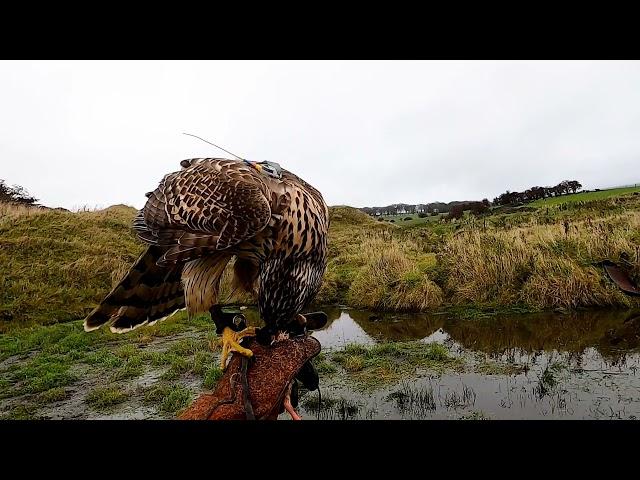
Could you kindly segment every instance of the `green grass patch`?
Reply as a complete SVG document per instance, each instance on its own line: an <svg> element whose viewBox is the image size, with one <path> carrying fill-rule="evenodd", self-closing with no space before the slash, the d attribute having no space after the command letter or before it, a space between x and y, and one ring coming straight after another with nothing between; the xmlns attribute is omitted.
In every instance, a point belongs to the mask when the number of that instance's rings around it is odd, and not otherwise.
<svg viewBox="0 0 640 480"><path fill-rule="evenodd" d="M116 386L110 386L108 387L99 387L93 390L86 396L85 401L90 407L101 410L108 408L124 402L128 397L130 395Z"/></svg>
<svg viewBox="0 0 640 480"><path fill-rule="evenodd" d="M106 369L112 369L120 367L124 364L124 360L120 357L115 354L107 348L103 348L100 349L87 355L83 360L87 364L100 366Z"/></svg>
<svg viewBox="0 0 640 480"><path fill-rule="evenodd" d="M493 317L499 315L520 315L533 313L537 313L541 310L532 306L521 304L510 305L488 304L479 303L474 305L457 305L449 306L443 310L449 314L449 316L456 317L460 319L477 319Z"/></svg>
<svg viewBox="0 0 640 480"><path fill-rule="evenodd" d="M12 389L12 384L8 379L0 377L0 399L7 397L7 396L11 396L10 393ZM4 373L5 372L0 372L0 373Z"/></svg>
<svg viewBox="0 0 640 480"><path fill-rule="evenodd" d="M11 420L29 420L38 419L38 416L36 414L37 410L37 406L32 404L22 404L14 406L7 414L6 412L2 417L2 419Z"/></svg>
<svg viewBox="0 0 640 480"><path fill-rule="evenodd" d="M439 373L452 369L459 370L462 366L462 361L451 356L445 345L435 343L427 344L420 342L386 342L370 346L355 344L349 345L340 351L333 353L331 357L332 361L343 367L346 372L362 386L369 387L375 387L387 383L396 381L403 377L415 373L418 368Z"/></svg>
<svg viewBox="0 0 640 480"><path fill-rule="evenodd" d="M10 371L10 379L14 385L14 396L20 394L29 393L33 394L43 392L56 387L62 387L71 384L77 379L75 375L69 372L71 364L71 360L65 356L40 353L31 360L24 364L19 365Z"/></svg>
<svg viewBox="0 0 640 480"><path fill-rule="evenodd" d="M193 364L187 359L174 354L172 354L170 358L170 366L168 370L161 376L161 379L166 380L174 380L178 379L181 375L191 370Z"/></svg>
<svg viewBox="0 0 640 480"><path fill-rule="evenodd" d="M152 405L156 405L159 411L166 414L174 415L188 406L192 396L191 392L185 387L181 385L170 385L162 383L146 390L144 397L144 403Z"/></svg>
<svg viewBox="0 0 640 480"><path fill-rule="evenodd" d="M172 360L175 356L175 354L169 352L152 351L148 352L143 352L142 356L144 360L154 366L169 366Z"/></svg>
<svg viewBox="0 0 640 480"><path fill-rule="evenodd" d="M314 357L312 361L319 375L330 375L337 372L338 370L334 364L330 362L324 352L320 352L316 357Z"/></svg>
<svg viewBox="0 0 640 480"><path fill-rule="evenodd" d="M223 375L223 371L217 367L212 367L204 374L203 385L202 383L203 388L210 390L214 388L217 383Z"/></svg>
<svg viewBox="0 0 640 480"><path fill-rule="evenodd" d="M173 355L171 358L170 368L180 373L180 374L188 372L192 370L193 366L193 361L191 358L178 356L179 355Z"/></svg>
<svg viewBox="0 0 640 480"><path fill-rule="evenodd" d="M162 402L160 406L160 410L165 413L172 414L176 414L180 411L188 406L192 396L191 392L187 388L180 385L177 385L172 388Z"/></svg>
<svg viewBox="0 0 640 480"><path fill-rule="evenodd" d="M68 324L47 327L36 326L22 329L15 329L0 335L0 361L14 355L25 354L36 349L42 349L54 345L62 340L74 330L73 326Z"/></svg>
<svg viewBox="0 0 640 480"><path fill-rule="evenodd" d="M560 204L576 202L587 202L606 199L623 195L632 194L635 192L640 192L640 186L632 186L628 187L616 188L597 191L583 192L537 200L528 204L530 206L542 207L560 205Z"/></svg>
<svg viewBox="0 0 640 480"><path fill-rule="evenodd" d="M378 221L381 217L383 222L389 222L401 227L411 227L420 226L431 223L439 222L442 215L440 214L432 216L430 214L425 217L421 218L416 214L401 214L397 215L386 215L378 217L371 217ZM404 219L411 218L408 220Z"/></svg>
<svg viewBox="0 0 640 480"><path fill-rule="evenodd" d="M140 354L140 350L136 344L129 343L119 347L115 349L114 354L118 357L125 360Z"/></svg>
<svg viewBox="0 0 640 480"><path fill-rule="evenodd" d="M79 332L73 331L75 332L69 334L52 344L46 346L43 350L52 353L64 354L71 353L83 353L89 350L93 344L95 344L99 337L90 335L83 331Z"/></svg>
<svg viewBox="0 0 640 480"><path fill-rule="evenodd" d="M338 371L336 367L331 363L325 360L314 364L319 375L330 375L335 373Z"/></svg>
<svg viewBox="0 0 640 480"><path fill-rule="evenodd" d="M71 355L75 360L80 359L94 350L98 347L112 342L126 340L128 334L121 336L117 336L105 330L100 330L92 332L84 332L81 320L62 324L43 326L34 326L22 328L15 326L4 333L0 334L0 360L16 355L24 355L37 350L50 354Z"/></svg>
<svg viewBox="0 0 640 480"><path fill-rule="evenodd" d="M202 376L217 364L216 360L214 356L211 352L207 351L198 351L194 356L192 370L194 374Z"/></svg>
<svg viewBox="0 0 640 480"><path fill-rule="evenodd" d="M142 357L139 355L129 357L122 367L115 371L112 376L112 380L116 381L136 378L141 375L144 371L144 367L142 363Z"/></svg>
<svg viewBox="0 0 640 480"><path fill-rule="evenodd" d="M188 338L179 341L172 344L169 350L173 353L180 356L190 356L208 349L207 341L203 339Z"/></svg>
<svg viewBox="0 0 640 480"><path fill-rule="evenodd" d="M37 396L37 402L40 404L47 404L64 400L68 397L68 393L64 387L55 387L41 393Z"/></svg>
<svg viewBox="0 0 640 480"><path fill-rule="evenodd" d="M187 331L207 331L215 327L209 315L195 315L190 320L186 311L180 311L175 313L170 317L153 325L141 327L135 331L139 336L156 337L166 337Z"/></svg>

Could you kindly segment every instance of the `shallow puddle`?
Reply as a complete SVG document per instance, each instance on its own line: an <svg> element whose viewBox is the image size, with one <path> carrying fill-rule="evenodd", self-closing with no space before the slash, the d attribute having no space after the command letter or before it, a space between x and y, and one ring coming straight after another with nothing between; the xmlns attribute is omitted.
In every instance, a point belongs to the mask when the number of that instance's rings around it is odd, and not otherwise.
<svg viewBox="0 0 640 480"><path fill-rule="evenodd" d="M505 316L463 320L441 315L387 315L350 309L327 309L330 319L325 328L314 333L326 353L352 343L369 344L384 341L417 341L443 343L453 354L490 360L502 364L525 366L525 373L505 375L467 373L436 376L418 376L377 390L364 392L338 374L322 380L321 386L323 399L319 413L317 407L317 392L307 392L301 399L300 411L304 418L339 419L404 419L459 418L482 419L627 419L640 418L640 314L623 311L580 312L568 315L548 314Z"/></svg>

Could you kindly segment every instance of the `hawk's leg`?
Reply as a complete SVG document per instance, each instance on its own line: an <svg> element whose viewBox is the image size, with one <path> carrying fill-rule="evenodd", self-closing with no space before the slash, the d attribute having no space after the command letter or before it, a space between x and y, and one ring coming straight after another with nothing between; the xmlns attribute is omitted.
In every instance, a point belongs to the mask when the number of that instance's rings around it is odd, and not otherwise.
<svg viewBox="0 0 640 480"><path fill-rule="evenodd" d="M225 369L229 354L234 351L247 357L252 357L254 352L240 345L240 341L245 337L256 335L256 327L246 327L246 318L240 313L228 313L223 311L219 305L215 305L210 311L213 320L216 326L216 333L222 336L222 344L221 369Z"/></svg>
<svg viewBox="0 0 640 480"><path fill-rule="evenodd" d="M248 327L241 331L236 332L229 327L225 327L223 331L222 340L223 346L221 358L221 369L225 369L229 352L234 351L247 357L253 357L253 352L239 344L242 338L249 336L256 336L256 327Z"/></svg>

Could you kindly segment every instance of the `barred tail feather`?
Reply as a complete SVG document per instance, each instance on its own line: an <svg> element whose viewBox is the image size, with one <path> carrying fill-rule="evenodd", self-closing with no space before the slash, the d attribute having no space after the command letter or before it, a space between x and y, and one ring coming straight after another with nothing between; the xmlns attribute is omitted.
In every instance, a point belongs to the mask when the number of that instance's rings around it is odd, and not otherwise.
<svg viewBox="0 0 640 480"><path fill-rule="evenodd" d="M166 251L166 247L150 246L139 258L123 279L87 317L84 321L84 331L94 330L111 321L110 330L115 333L124 333L146 324L152 324L167 317L176 311L185 308L184 290L181 283L182 265L175 265L164 267L157 264Z"/></svg>

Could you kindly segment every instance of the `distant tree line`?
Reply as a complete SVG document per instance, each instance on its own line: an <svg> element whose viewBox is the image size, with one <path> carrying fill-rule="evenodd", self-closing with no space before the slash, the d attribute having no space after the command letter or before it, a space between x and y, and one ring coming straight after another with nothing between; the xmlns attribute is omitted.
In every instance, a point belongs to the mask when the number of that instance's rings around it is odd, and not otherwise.
<svg viewBox="0 0 640 480"><path fill-rule="evenodd" d="M490 207L490 203L487 198L481 201L465 202L453 206L445 218L448 221L454 219L462 218L464 211L469 211L475 215L480 215L488 211Z"/></svg>
<svg viewBox="0 0 640 480"><path fill-rule="evenodd" d="M479 215L487 211L491 205L501 206L525 203L540 199L575 193L583 187L577 180L565 180L552 187L532 187L523 192L513 192L507 191L497 197L491 203L487 198L480 201L453 201L448 203L436 202L421 204L406 204L402 203L389 205L384 207L364 207L359 210L376 217L415 214L423 218L430 214L447 213L446 219L461 218L464 211L469 211L473 214Z"/></svg>
<svg viewBox="0 0 640 480"><path fill-rule="evenodd" d="M382 207L363 207L360 210L372 216L385 216L411 214L416 214L424 216L435 213L448 213L455 205L474 203L467 201L453 201L448 203L439 202L435 202L424 204L406 204L402 203L398 204L394 204Z"/></svg>
<svg viewBox="0 0 640 480"><path fill-rule="evenodd" d="M385 215L412 214L422 212L421 205L401 204L393 204L388 206L382 207L365 207L361 209L361 210L370 215L374 215L378 216Z"/></svg>
<svg viewBox="0 0 640 480"><path fill-rule="evenodd" d="M0 179L0 202L9 203L15 203L29 205L34 205L38 200L38 199L29 194L24 187L17 185L10 186L6 184L5 180Z"/></svg>
<svg viewBox="0 0 640 480"><path fill-rule="evenodd" d="M507 191L494 199L494 205L512 205L520 203L525 203L544 198L559 196L571 193L575 193L583 187L577 180L564 180L557 185L552 187L532 187L523 192L513 192Z"/></svg>

